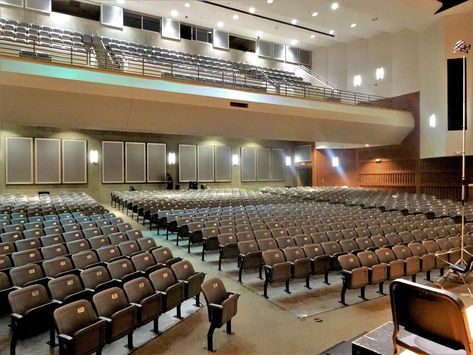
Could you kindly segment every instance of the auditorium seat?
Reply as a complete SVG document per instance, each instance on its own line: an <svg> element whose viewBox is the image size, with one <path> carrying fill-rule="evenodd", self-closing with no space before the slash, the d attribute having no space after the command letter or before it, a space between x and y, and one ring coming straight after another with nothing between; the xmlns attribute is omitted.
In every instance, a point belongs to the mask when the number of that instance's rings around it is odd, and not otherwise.
<svg viewBox="0 0 473 355"><path fill-rule="evenodd" d="M165 247L160 247L162 248L155 249L151 252L156 262L156 264L161 265L161 267L165 267L170 268L172 264L173 264L182 260L180 257L174 257L172 252L169 248Z"/></svg>
<svg viewBox="0 0 473 355"><path fill-rule="evenodd" d="M291 278L291 263L287 262L282 251L278 249L270 249L262 251L262 255L264 262L263 268L265 272L264 291L264 297L268 299L267 289L269 284L275 282L285 282L285 291L290 294L289 287L289 282Z"/></svg>
<svg viewBox="0 0 473 355"><path fill-rule="evenodd" d="M342 283L341 298L340 302L344 305L347 305L345 301L345 294L348 289L360 289L360 298L366 301L365 294L365 288L369 283L368 267L362 266L359 260L356 255L350 254L347 254L338 256L338 260L342 269Z"/></svg>
<svg viewBox="0 0 473 355"><path fill-rule="evenodd" d="M77 275L73 274L65 274L67 275L60 276L50 280L48 283L49 294L50 293L53 300L60 303L70 303L77 300L84 299L91 301L94 293L91 289L84 288L80 279Z"/></svg>
<svg viewBox="0 0 473 355"><path fill-rule="evenodd" d="M243 270L252 269L258 268L259 273L259 277L262 278L261 271L262 273L262 267L264 264L262 257L262 253L260 250L256 241L242 241L238 243L238 249L239 253L238 257L239 277L239 282L243 281L242 280L242 274Z"/></svg>
<svg viewBox="0 0 473 355"><path fill-rule="evenodd" d="M174 274L171 269L166 267L153 272L149 274L149 278L152 284L155 291L159 291L162 297L163 312L166 312L176 307L176 317L181 319L181 305L185 300L185 286L183 281L179 281L175 278Z"/></svg>
<svg viewBox="0 0 473 355"><path fill-rule="evenodd" d="M176 279L184 283L185 299L189 299L194 297L196 302L195 306L200 307L200 297L201 285L204 280L205 276L204 272L196 272L193 267L189 260L183 260L178 262L171 265L172 270Z"/></svg>
<svg viewBox="0 0 473 355"><path fill-rule="evenodd" d="M291 263L291 276L295 279L300 278L304 278L306 283L306 287L310 290L310 276L312 272L312 265L311 260L305 254L302 248L295 246L289 246L282 249L284 255L287 262Z"/></svg>
<svg viewBox="0 0 473 355"><path fill-rule="evenodd" d="M85 288L91 289L96 293L109 288L113 287L117 287L121 286L121 281L114 279L112 279L107 269L103 266L102 265L91 267L80 272L80 277Z"/></svg>
<svg viewBox="0 0 473 355"><path fill-rule="evenodd" d="M384 283L388 278L388 265L384 263L380 263L374 251L361 251L356 255L358 258L361 265L368 268L369 284L378 284L379 290L377 292L384 295L384 291L383 287Z"/></svg>
<svg viewBox="0 0 473 355"><path fill-rule="evenodd" d="M61 354L73 355L74 354L88 354L96 352L100 354L106 343L106 321L98 318L90 302L86 300L77 300L77 301L64 305L56 309L53 314L56 328L58 333L59 350Z"/></svg>
<svg viewBox="0 0 473 355"><path fill-rule="evenodd" d="M113 287L97 293L93 297L93 303L100 319L106 321L106 340L108 344L126 335L128 339L127 344L128 349L133 349L133 333L137 326L137 306L133 304L129 304L125 294L121 288Z"/></svg>
<svg viewBox="0 0 473 355"><path fill-rule="evenodd" d="M403 277L405 274L405 260L398 260L393 252L390 248L383 248L375 249L375 253L381 263L385 263L388 267L388 280L392 280Z"/></svg>

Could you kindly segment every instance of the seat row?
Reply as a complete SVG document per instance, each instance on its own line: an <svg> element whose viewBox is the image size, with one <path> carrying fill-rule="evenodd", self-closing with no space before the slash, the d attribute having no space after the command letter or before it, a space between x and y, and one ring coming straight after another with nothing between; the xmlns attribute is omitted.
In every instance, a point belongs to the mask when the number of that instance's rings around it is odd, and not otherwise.
<svg viewBox="0 0 473 355"><path fill-rule="evenodd" d="M83 353L81 349L94 343L93 333L83 334L85 342L81 347L74 349L78 344L70 339L75 332L70 332L73 328L83 326L84 319L80 314L89 308L88 302L92 302L96 312L102 318L105 332L100 335L109 343L128 334L128 348L133 349L133 331L138 326L154 321L154 331L158 334L158 316L174 308L177 308L177 317L181 318L181 305L186 299L195 298L197 307L199 304L200 287L206 274L194 271L192 264L186 260L179 260L168 266L164 265L150 273L140 272L130 269L127 260L117 262L108 264L107 269L103 266L97 266L80 271L80 277L73 273L47 280L47 284L39 282L29 284L19 289L9 289L8 297L12 312L12 326L11 353L15 353L16 341L34 333L42 332L50 328L50 345L55 345L53 320L53 311L62 305L73 304L82 306L74 308L78 312L68 319L69 325L63 324L58 326L60 351L67 354Z"/></svg>

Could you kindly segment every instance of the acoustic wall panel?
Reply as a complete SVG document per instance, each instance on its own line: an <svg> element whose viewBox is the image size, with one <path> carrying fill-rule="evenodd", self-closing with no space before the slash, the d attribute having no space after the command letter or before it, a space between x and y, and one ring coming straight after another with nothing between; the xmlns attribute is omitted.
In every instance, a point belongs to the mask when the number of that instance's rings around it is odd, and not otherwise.
<svg viewBox="0 0 473 355"><path fill-rule="evenodd" d="M260 40L258 40L257 45L257 50L258 56L267 57L272 57L273 55L273 47L272 42Z"/></svg>
<svg viewBox="0 0 473 355"><path fill-rule="evenodd" d="M273 58L279 60L284 61L285 59L285 46L281 44L273 43Z"/></svg>
<svg viewBox="0 0 473 355"><path fill-rule="evenodd" d="M6 153L5 160L6 180L6 184L33 184L33 138L17 137L6 137L5 144L5 149Z"/></svg>
<svg viewBox="0 0 473 355"><path fill-rule="evenodd" d="M11 5L9 6L23 7L23 0L0 0L0 4Z"/></svg>
<svg viewBox="0 0 473 355"><path fill-rule="evenodd" d="M52 0L26 0L25 7L28 9L39 11L47 13L51 13L52 5Z"/></svg>
<svg viewBox="0 0 473 355"><path fill-rule="evenodd" d="M212 182L215 180L214 173L214 146L200 146L200 144L197 148L197 158L198 182Z"/></svg>
<svg viewBox="0 0 473 355"><path fill-rule="evenodd" d="M286 47L286 54L285 52L286 58L286 62L294 63L298 63L299 61L299 53L298 48L287 46Z"/></svg>
<svg viewBox="0 0 473 355"><path fill-rule="evenodd" d="M156 143L147 143L147 181L150 182L162 182L166 181L166 144Z"/></svg>
<svg viewBox="0 0 473 355"><path fill-rule="evenodd" d="M296 163L301 162L308 162L312 161L312 146L310 145L303 145L299 146L295 146L295 161Z"/></svg>
<svg viewBox="0 0 473 355"><path fill-rule="evenodd" d="M285 154L284 149L280 148L272 148L271 151L271 179L274 181L284 181L285 179Z"/></svg>
<svg viewBox="0 0 473 355"><path fill-rule="evenodd" d="M231 180L232 167L231 164L231 147L223 146L215 146L215 182L230 182Z"/></svg>
<svg viewBox="0 0 473 355"><path fill-rule="evenodd" d="M247 182L248 181L256 181L256 172L257 170L256 166L257 162L256 155L256 148L250 147L241 147L241 181Z"/></svg>
<svg viewBox="0 0 473 355"><path fill-rule="evenodd" d="M192 145L180 144L179 147L179 181L182 182L196 181L196 146Z"/></svg>
<svg viewBox="0 0 473 355"><path fill-rule="evenodd" d="M135 142L125 142L125 179L127 183L142 183L146 182L146 155L145 151L146 145L145 143Z"/></svg>
<svg viewBox="0 0 473 355"><path fill-rule="evenodd" d="M118 28L123 28L123 8L116 6L114 6L102 4L101 7L100 19L102 24L105 25Z"/></svg>
<svg viewBox="0 0 473 355"><path fill-rule="evenodd" d="M166 18L162 18L161 21L161 30L162 28L161 34L163 38L166 38L180 40L180 22L172 19Z"/></svg>
<svg viewBox="0 0 473 355"><path fill-rule="evenodd" d="M124 183L124 163L123 142L111 141L102 141L102 183Z"/></svg>
<svg viewBox="0 0 473 355"><path fill-rule="evenodd" d="M46 138L35 138L35 180L37 184L57 184L61 183L61 143L60 139Z"/></svg>
<svg viewBox="0 0 473 355"><path fill-rule="evenodd" d="M77 184L87 183L87 142L84 140L72 140L64 139L62 142L62 183Z"/></svg>
<svg viewBox="0 0 473 355"><path fill-rule="evenodd" d="M299 49L299 62L300 64L304 64L310 66L311 64L311 52L309 51Z"/></svg>
<svg viewBox="0 0 473 355"><path fill-rule="evenodd" d="M257 180L260 181L269 181L271 178L270 173L271 175L271 166L270 159L271 155L270 148L258 148L257 151Z"/></svg>
<svg viewBox="0 0 473 355"><path fill-rule="evenodd" d="M229 33L227 32L214 29L213 32L213 46L214 48L225 49L229 49Z"/></svg>

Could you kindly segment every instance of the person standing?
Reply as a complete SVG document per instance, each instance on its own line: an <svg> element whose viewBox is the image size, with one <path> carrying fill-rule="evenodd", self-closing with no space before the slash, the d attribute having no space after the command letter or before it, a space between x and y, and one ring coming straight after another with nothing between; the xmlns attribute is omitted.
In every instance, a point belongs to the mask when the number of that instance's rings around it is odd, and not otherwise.
<svg viewBox="0 0 473 355"><path fill-rule="evenodd" d="M169 174L171 173L167 173L166 176L167 190L173 190L173 179L171 175Z"/></svg>

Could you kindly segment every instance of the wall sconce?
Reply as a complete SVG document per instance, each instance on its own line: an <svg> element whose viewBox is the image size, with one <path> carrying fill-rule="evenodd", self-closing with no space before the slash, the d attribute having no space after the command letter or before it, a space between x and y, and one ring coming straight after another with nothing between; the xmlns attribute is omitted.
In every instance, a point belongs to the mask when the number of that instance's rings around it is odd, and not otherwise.
<svg viewBox="0 0 473 355"><path fill-rule="evenodd" d="M429 116L429 127L431 128L435 128L436 126L436 116L437 115L433 114Z"/></svg>
<svg viewBox="0 0 473 355"><path fill-rule="evenodd" d="M89 163L94 165L98 164L99 158L99 154L97 150L90 150L89 153Z"/></svg>
<svg viewBox="0 0 473 355"><path fill-rule="evenodd" d="M297 155L295 155L295 160L294 158L295 163L297 163L301 162L301 158Z"/></svg>
<svg viewBox="0 0 473 355"><path fill-rule="evenodd" d="M285 161L285 165L287 166L291 166L292 164L292 160L290 156L286 156Z"/></svg>
<svg viewBox="0 0 473 355"><path fill-rule="evenodd" d="M234 166L238 166L240 162L240 159L238 154L233 154L232 157L232 165Z"/></svg>
<svg viewBox="0 0 473 355"><path fill-rule="evenodd" d="M381 163L381 159L380 158L376 158L378 159L375 159L375 163Z"/></svg>
<svg viewBox="0 0 473 355"><path fill-rule="evenodd" d="M172 152L168 153L168 164L171 165L175 165L176 163L176 154Z"/></svg>

